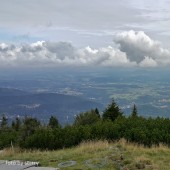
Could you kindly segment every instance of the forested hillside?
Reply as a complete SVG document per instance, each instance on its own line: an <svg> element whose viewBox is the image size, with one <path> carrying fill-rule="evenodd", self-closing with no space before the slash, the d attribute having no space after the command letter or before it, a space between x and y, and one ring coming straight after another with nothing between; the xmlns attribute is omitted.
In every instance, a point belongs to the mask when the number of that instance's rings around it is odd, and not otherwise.
<svg viewBox="0 0 170 170"><path fill-rule="evenodd" d="M112 103L107 106L102 115L100 115L97 108L80 114L76 116L73 124L69 125L61 126L60 123L56 117L52 116L47 124L43 124L35 118L30 117L26 117L22 120L17 117L15 121L13 121L11 125L8 124L8 120L3 114L2 118L0 132L0 149L13 145L14 146L18 146L22 148L37 149L50 149L50 150L63 148L70 147L77 145L83 141L94 140L106 140L111 141L118 140L123 138L129 142L133 142L138 144L142 144L145 146L150 147L153 145L166 144L164 145L170 146L170 136L169 132L170 126L170 119L157 117L158 118L146 118L139 116L137 109L135 105L134 106L131 113L129 117L125 117L116 103L113 100Z"/></svg>

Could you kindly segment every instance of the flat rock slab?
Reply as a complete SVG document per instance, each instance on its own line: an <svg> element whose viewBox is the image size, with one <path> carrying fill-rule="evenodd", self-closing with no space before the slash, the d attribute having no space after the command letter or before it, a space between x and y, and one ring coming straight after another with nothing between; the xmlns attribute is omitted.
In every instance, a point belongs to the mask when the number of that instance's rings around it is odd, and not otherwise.
<svg viewBox="0 0 170 170"><path fill-rule="evenodd" d="M0 165L3 164L5 164L7 162L3 160L0 160Z"/></svg>
<svg viewBox="0 0 170 170"><path fill-rule="evenodd" d="M59 168L55 168L47 167L31 167L25 170L59 170Z"/></svg>
<svg viewBox="0 0 170 170"><path fill-rule="evenodd" d="M22 170L26 169L30 167L28 164L28 166L26 165L21 166L19 165L13 165L1 164L0 166L0 170Z"/></svg>

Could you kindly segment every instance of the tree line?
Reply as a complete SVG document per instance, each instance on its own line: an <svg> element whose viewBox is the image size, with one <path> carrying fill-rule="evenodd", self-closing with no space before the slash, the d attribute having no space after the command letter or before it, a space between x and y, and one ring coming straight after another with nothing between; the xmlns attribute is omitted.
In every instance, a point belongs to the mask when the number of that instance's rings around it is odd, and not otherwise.
<svg viewBox="0 0 170 170"><path fill-rule="evenodd" d="M1 119L0 128L0 149L11 146L11 144L18 147L29 149L50 149L48 150L58 149L75 146L79 144L80 142L90 140L100 140L102 139L110 141L114 141L123 138L130 142L134 142L138 144L142 144L147 147L154 145L158 146L160 143L165 145L170 146L170 118L163 118L159 117L155 118L146 118L138 115L137 109L135 105L133 107L130 116L125 116L113 99L112 101L105 109L101 116L97 108L86 112L81 113L75 117L74 123L70 125L61 126L58 120L55 116L51 116L47 124L42 124L38 119L30 117L26 117L21 120L18 116L9 126L8 119L3 115Z"/></svg>

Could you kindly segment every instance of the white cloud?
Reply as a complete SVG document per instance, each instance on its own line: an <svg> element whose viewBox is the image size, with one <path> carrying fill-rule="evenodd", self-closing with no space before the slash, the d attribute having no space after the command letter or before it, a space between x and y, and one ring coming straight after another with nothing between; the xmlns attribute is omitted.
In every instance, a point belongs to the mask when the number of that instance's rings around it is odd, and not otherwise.
<svg viewBox="0 0 170 170"><path fill-rule="evenodd" d="M48 66L46 67L55 66L90 66L113 67L117 66L126 67L138 66L141 67L147 67L166 66L170 65L170 50L168 49L162 48L160 43L153 40L142 31L137 32L133 31L128 31L117 34L114 40L120 45L116 47L109 46L101 48L93 49L89 47L78 49L74 47L71 43L65 42L57 42L39 41L35 43L29 44L22 44L19 46L13 45L9 45L4 43L0 44L0 66L3 67L13 66L18 67L41 67Z"/></svg>
<svg viewBox="0 0 170 170"><path fill-rule="evenodd" d="M120 50L126 53L127 54L127 58L131 61L137 62L140 65L139 63L148 61L148 59L153 60L157 63L158 66L164 66L170 63L170 50L165 48L161 47L161 43L153 40L142 31L136 32L132 30L130 31L126 31L118 34L115 39L115 42L119 44L120 46ZM144 56L149 56L149 58L148 58Z"/></svg>
<svg viewBox="0 0 170 170"><path fill-rule="evenodd" d="M144 67L156 67L157 66L157 62L151 58L147 56L146 56L144 60L139 63L139 66Z"/></svg>
<svg viewBox="0 0 170 170"><path fill-rule="evenodd" d="M71 45L73 44L66 42L52 42L38 41L38 42L30 44L24 44L19 47L17 47L13 45L1 44L0 47L0 65L3 66L38 66L58 66L58 65L62 66L66 65L89 66L125 66L123 65L130 66L134 64L135 63L131 63L127 58L125 53L120 51L119 49L115 49L112 47L108 47L96 49L93 49L89 47L78 49L77 49Z"/></svg>
<svg viewBox="0 0 170 170"><path fill-rule="evenodd" d="M125 66L123 65L130 66L134 64L135 63L131 63L127 58L126 54L118 49L116 49L110 46L107 47L98 49L91 49L90 47L86 47L85 49L78 50L78 56L83 60L80 60L85 62L82 62L88 64L92 65L107 66L111 67L114 66Z"/></svg>
<svg viewBox="0 0 170 170"><path fill-rule="evenodd" d="M156 53L160 47L159 43L155 41L154 41L143 32L142 31L136 32L132 30L130 31L122 32L116 36L115 41L116 42L120 44L120 47L121 51L127 52L126 53L131 61L135 61L139 63L140 62L144 59L147 54L151 54L149 56L155 57L154 55L156 50Z"/></svg>

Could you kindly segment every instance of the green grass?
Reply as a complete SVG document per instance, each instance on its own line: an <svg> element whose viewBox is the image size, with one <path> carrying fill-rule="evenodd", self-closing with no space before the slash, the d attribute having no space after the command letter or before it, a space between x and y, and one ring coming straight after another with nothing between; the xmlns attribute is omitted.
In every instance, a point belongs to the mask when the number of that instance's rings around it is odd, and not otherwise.
<svg viewBox="0 0 170 170"><path fill-rule="evenodd" d="M106 141L95 141L97 142L92 141L81 143L80 145L73 148L54 151L23 150L16 148L13 151L9 148L4 150L4 152L0 154L0 160L14 160L35 161L39 161L42 166L54 167L58 167L59 163L68 161L72 160L77 162L77 164L73 166L59 169L64 170L87 170L94 169L109 170L120 169L122 166L122 170L128 169L129 170L143 169L164 170L170 170L170 150L167 146L162 146L149 148L145 148L142 146L127 143L123 140L120 141L113 143L109 143ZM84 164L86 160L90 164Z"/></svg>

